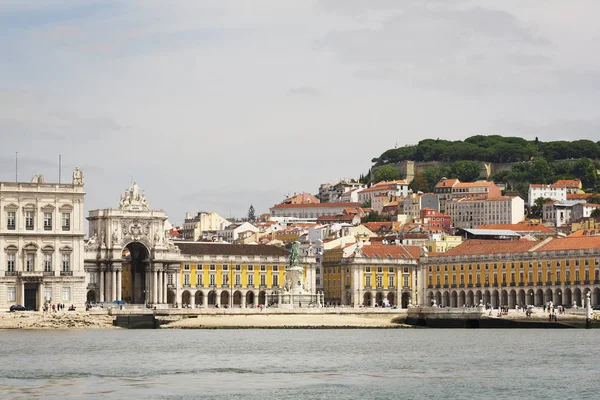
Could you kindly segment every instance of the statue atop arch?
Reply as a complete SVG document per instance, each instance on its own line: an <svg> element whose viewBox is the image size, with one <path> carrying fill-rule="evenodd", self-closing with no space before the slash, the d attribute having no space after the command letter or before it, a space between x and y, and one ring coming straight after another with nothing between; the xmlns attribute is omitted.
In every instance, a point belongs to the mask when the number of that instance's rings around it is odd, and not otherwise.
<svg viewBox="0 0 600 400"><path fill-rule="evenodd" d="M121 194L120 203L120 209L124 210L141 211L149 211L148 203L143 190L140 190L139 186L134 182L126 191Z"/></svg>
<svg viewBox="0 0 600 400"><path fill-rule="evenodd" d="M73 185L83 185L83 174L82 170L78 167L76 167L73 173L72 182Z"/></svg>

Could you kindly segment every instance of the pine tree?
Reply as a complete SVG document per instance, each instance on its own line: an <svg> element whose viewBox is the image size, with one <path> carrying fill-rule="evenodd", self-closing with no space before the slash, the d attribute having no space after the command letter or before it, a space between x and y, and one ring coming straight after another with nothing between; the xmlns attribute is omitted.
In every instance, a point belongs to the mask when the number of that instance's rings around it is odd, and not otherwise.
<svg viewBox="0 0 600 400"><path fill-rule="evenodd" d="M255 213L255 209L254 209L253 205L250 205L247 216L248 221L255 221L256 219Z"/></svg>

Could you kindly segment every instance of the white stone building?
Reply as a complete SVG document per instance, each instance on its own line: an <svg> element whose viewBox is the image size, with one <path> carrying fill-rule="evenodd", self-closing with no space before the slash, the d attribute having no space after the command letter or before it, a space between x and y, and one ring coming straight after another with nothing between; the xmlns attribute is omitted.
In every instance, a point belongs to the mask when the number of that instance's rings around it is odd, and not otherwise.
<svg viewBox="0 0 600 400"><path fill-rule="evenodd" d="M289 218L292 218L309 221L316 221L317 218L323 216L328 216L339 215L343 213L346 208L357 208L362 205L358 203L318 203L314 204L278 204L270 208L271 221L284 221Z"/></svg>
<svg viewBox="0 0 600 400"><path fill-rule="evenodd" d="M516 224L524 219L524 200L517 196L514 197L504 196L495 198L479 199L465 198L448 200L446 203L446 214L450 216L452 224L456 228L475 228L482 225L495 224Z"/></svg>
<svg viewBox="0 0 600 400"><path fill-rule="evenodd" d="M373 197L383 194L402 198L407 197L410 192L409 185L405 180L398 180L394 181L383 181L375 184L369 188L363 189L358 193L358 199L359 203L363 204L367 202L372 201Z"/></svg>
<svg viewBox="0 0 600 400"><path fill-rule="evenodd" d="M31 182L0 182L0 309L8 309L11 305L19 304L33 310L40 310L45 302L60 303L82 307L85 301L85 276L83 260L84 230L84 194L82 172L77 168L73 174L73 180L71 184L46 183L41 175L35 175Z"/></svg>
<svg viewBox="0 0 600 400"><path fill-rule="evenodd" d="M539 198L547 198L561 202L567 200L567 188L565 185L547 184L530 184L528 192L528 206L531 207L533 206L535 201Z"/></svg>
<svg viewBox="0 0 600 400"><path fill-rule="evenodd" d="M214 212L198 212L196 216L191 216L188 212L186 215L183 226L183 238L186 240L196 241L203 236L203 233L223 229L231 224L227 219Z"/></svg>
<svg viewBox="0 0 600 400"><path fill-rule="evenodd" d="M259 232L259 229L250 222L246 222L239 224L231 224L217 231L217 235L220 240L230 243L233 243L240 239L241 239Z"/></svg>

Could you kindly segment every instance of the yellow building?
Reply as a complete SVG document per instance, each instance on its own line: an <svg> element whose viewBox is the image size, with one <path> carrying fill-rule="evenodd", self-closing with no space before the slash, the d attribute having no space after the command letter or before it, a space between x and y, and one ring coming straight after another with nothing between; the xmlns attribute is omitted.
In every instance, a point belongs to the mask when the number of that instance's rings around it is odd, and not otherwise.
<svg viewBox="0 0 600 400"><path fill-rule="evenodd" d="M541 306L552 301L554 305L573 305L582 306L587 292L591 293L593 306L600 303L600 236L586 237L549 238L543 241L469 240L441 255L422 257L421 262L427 285L421 290L429 305L434 301L440 305L452 307L472 306L480 303L489 304L496 308L501 305L511 308L529 305Z"/></svg>
<svg viewBox="0 0 600 400"><path fill-rule="evenodd" d="M356 243L344 247L325 251L323 255L323 269L325 304L370 307L387 304L404 308L408 307L409 303L417 304L419 300L417 295L418 279L417 281L418 261L422 251L419 246L378 245L366 243Z"/></svg>
<svg viewBox="0 0 600 400"><path fill-rule="evenodd" d="M428 252L433 253L443 253L455 247L456 247L462 243L462 236L443 236L438 240L434 240L426 241L424 245L427 249Z"/></svg>
<svg viewBox="0 0 600 400"><path fill-rule="evenodd" d="M190 242L175 243L181 250L183 261L177 283L173 281L167 282L180 301L174 301L192 307L219 307L223 308L238 307L242 308L277 303L279 294L284 286L285 271L288 261L288 252L285 248L263 245L245 245ZM300 258L300 262L304 267L304 278L313 289L315 285L315 266L314 257L306 256Z"/></svg>

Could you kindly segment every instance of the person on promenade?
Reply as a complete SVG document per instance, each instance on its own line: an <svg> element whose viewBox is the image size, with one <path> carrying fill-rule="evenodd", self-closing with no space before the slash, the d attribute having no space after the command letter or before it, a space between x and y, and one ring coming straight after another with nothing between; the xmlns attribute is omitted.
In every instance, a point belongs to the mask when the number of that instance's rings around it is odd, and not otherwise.
<svg viewBox="0 0 600 400"><path fill-rule="evenodd" d="M56 310L56 306L53 302L52 306L52 310L55 314Z"/></svg>

